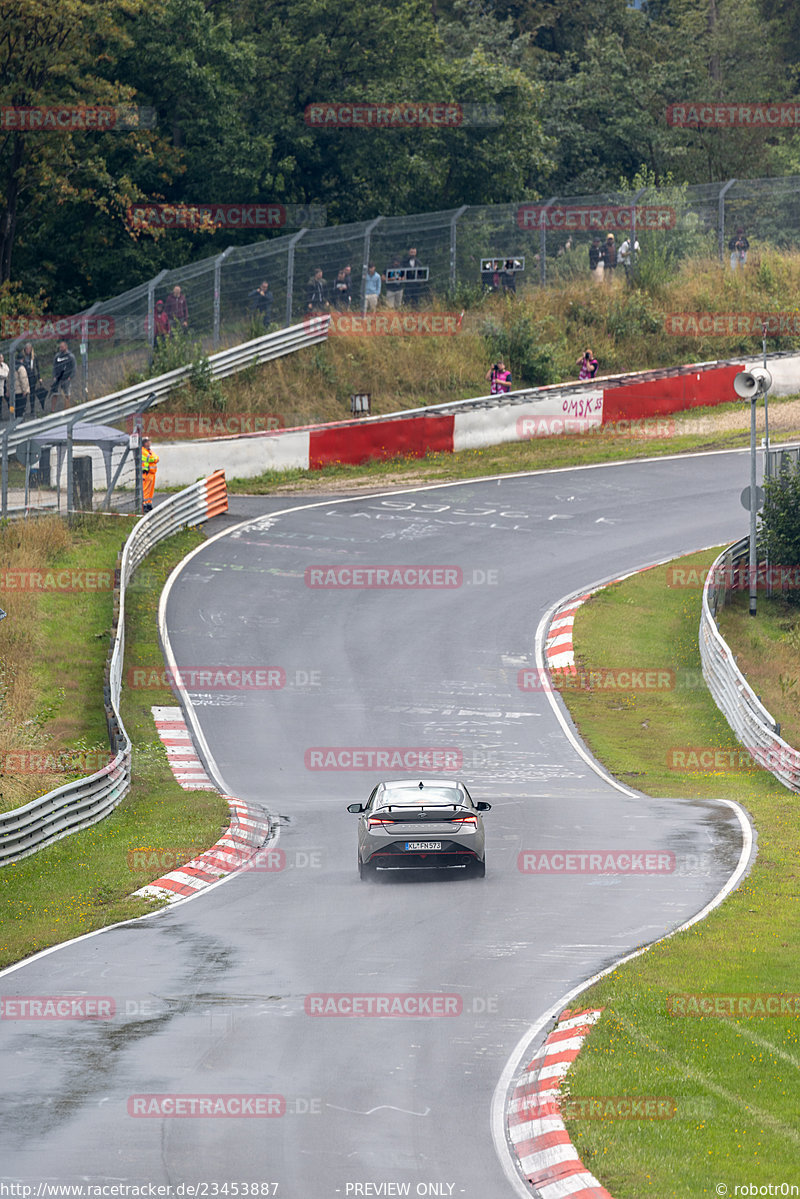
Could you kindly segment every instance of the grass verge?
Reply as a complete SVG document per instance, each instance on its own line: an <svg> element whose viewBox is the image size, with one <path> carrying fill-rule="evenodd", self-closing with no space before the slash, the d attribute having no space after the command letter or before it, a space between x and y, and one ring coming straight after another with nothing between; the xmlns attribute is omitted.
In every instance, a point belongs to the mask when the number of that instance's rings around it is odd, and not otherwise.
<svg viewBox="0 0 800 1199"><path fill-rule="evenodd" d="M736 1185L792 1182L800 1149L797 1121L798 1020L791 1016L755 1018L724 1016L680 1018L668 1014L667 997L678 992L718 996L796 991L797 864L800 848L796 798L765 771L699 772L668 769L668 753L692 745L735 751L738 743L702 683L697 642L700 590L670 589L665 567L658 567L602 590L580 609L575 625L576 663L583 669L637 665L675 671L675 689L619 696L603 691L564 690L564 698L585 741L615 776L647 794L683 797L734 798L750 812L758 832L758 856L749 875L721 907L696 926L651 949L585 992L576 1004L603 1007L604 1013L567 1078L569 1099L640 1095L666 1097L676 1103L672 1120L568 1119L568 1130L583 1161L617 1199L640 1199L645 1195L677 1199L734 1192ZM682 558L672 565L707 568L717 551Z"/></svg>
<svg viewBox="0 0 800 1199"><path fill-rule="evenodd" d="M735 649L738 665L767 709L781 725L781 735L791 746L800 746L800 609L777 596L769 597L760 592L757 598L757 614L755 620L749 616L749 596L744 592L735 594L720 614L719 628L724 637Z"/></svg>
<svg viewBox="0 0 800 1199"><path fill-rule="evenodd" d="M173 778L150 712L151 705L176 703L170 690L135 690L123 688L122 718L134 746L134 770L132 790L108 818L0 871L0 968L74 936L153 910L153 903L130 894L164 872L156 867L140 870L132 851L145 848L188 851L182 861L216 841L227 822L228 806L216 792L182 790ZM135 666L161 673L163 662L157 638L156 614L160 591L172 568L203 539L198 530L186 530L156 548L132 581L127 595L126 669ZM96 668L81 679L81 690L70 691L69 711L92 708L89 721L106 732L102 704L102 666L107 651L111 601L107 593L108 611L94 619L88 610L62 609L58 621L62 637L74 660L93 653ZM39 663L39 671L48 678L59 677L54 662ZM72 674L69 659L62 661L60 677L65 680ZM96 622L104 623L102 639L94 634ZM117 550L104 563L113 570ZM48 634L45 640L48 656L52 645ZM99 662L99 682L94 676Z"/></svg>

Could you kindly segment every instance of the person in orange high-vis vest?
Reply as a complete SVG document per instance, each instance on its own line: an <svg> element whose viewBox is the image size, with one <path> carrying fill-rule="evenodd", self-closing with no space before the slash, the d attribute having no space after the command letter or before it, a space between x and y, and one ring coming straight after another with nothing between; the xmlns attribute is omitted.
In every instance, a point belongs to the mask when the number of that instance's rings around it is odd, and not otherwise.
<svg viewBox="0 0 800 1199"><path fill-rule="evenodd" d="M144 514L152 510L152 503L154 494L156 474L159 457L152 452L150 438L142 438L142 478L143 510Z"/></svg>

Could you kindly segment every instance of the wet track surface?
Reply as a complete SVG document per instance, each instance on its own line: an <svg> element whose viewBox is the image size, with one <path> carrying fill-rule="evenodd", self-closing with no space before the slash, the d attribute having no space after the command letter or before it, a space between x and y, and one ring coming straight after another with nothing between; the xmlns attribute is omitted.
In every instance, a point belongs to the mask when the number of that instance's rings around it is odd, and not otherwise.
<svg viewBox="0 0 800 1199"><path fill-rule="evenodd" d="M720 805L625 795L591 771L564 736L545 695L518 687L519 669L534 666L534 635L542 615L563 595L661 558L735 538L747 521L737 499L748 467L743 455L713 455L462 484L349 500L233 501L246 515L267 514L203 547L178 576L167 609L170 642L180 667L245 666L280 668L287 678L282 689L192 693L189 697L220 775L231 793L275 813L285 869L244 872L189 903L64 947L0 978L2 996L84 995L113 997L117 1015L106 1021L3 1021L2 1181L273 1183L282 1199L396 1193L498 1198L511 1192L493 1147L489 1116L492 1093L513 1047L537 1017L577 982L691 917L719 890L738 860L742 835L732 813ZM473 798L489 800L486 879L397 875L362 884L356 872L356 818L345 811L382 776L415 775L417 770L330 769L330 750L344 766L350 752L418 748L457 751ZM674 871L639 875L529 874L518 869L519 852L629 850L676 855ZM280 1095L285 1113L275 1118L161 1118L129 1114L132 1096L166 1095ZM314 1016L312 995L452 995L458 1015L421 1017ZM460 586L396 589L311 586L310 569L353 567L450 567L460 572ZM354 1189L393 1183L410 1190Z"/></svg>

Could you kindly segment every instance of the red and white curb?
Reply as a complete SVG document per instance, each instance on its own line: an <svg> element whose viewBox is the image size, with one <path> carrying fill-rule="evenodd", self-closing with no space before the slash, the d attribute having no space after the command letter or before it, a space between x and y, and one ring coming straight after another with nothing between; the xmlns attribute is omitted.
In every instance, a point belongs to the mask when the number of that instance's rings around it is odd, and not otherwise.
<svg viewBox="0 0 800 1199"><path fill-rule="evenodd" d="M541 1199L612 1199L609 1193L585 1167L570 1139L561 1116L559 1096L562 1081L594 1024L599 1020L602 1009L588 1009L572 1015L569 1008L562 1013L558 1023L526 1067L514 1091L506 1113L508 1134L524 1176Z"/></svg>
<svg viewBox="0 0 800 1199"><path fill-rule="evenodd" d="M134 895L166 899L171 902L191 895L239 869L245 868L272 833L269 818L260 811L252 809L236 798L225 794L231 813L230 825L217 843L190 861L139 889ZM217 790L203 767L194 747L180 707L152 707L158 734L165 746L174 776L183 788L189 790Z"/></svg>
<svg viewBox="0 0 800 1199"><path fill-rule="evenodd" d="M572 674L576 673L574 658L573 627L575 616L580 606L591 596L589 592L571 600L556 612L550 624L545 644L545 663L550 670L560 670Z"/></svg>

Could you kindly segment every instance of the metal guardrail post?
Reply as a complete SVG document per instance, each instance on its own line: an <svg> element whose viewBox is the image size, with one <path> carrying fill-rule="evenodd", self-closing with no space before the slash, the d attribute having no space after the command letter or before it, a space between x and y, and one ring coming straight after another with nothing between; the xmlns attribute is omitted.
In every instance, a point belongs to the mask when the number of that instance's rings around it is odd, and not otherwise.
<svg viewBox="0 0 800 1199"><path fill-rule="evenodd" d="M220 340L221 296L221 270L224 260L232 251L234 247L230 246L214 259L213 276L213 327L212 342L214 350L218 349Z"/></svg>
<svg viewBox="0 0 800 1199"><path fill-rule="evenodd" d="M67 473L67 515L70 516L73 510L74 492L73 463L73 428L75 419L67 423L67 446L66 451Z"/></svg>
<svg viewBox="0 0 800 1199"><path fill-rule="evenodd" d="M546 224L546 214L548 209L555 201L559 197L553 196L542 208L540 214L540 282L542 287L546 287L546 251L547 247Z"/></svg>
<svg viewBox="0 0 800 1199"><path fill-rule="evenodd" d="M379 216L368 224L364 237L363 259L361 275L361 307L362 313L366 314L365 284L370 255L370 247L372 230L384 219L383 216Z"/></svg>
<svg viewBox="0 0 800 1199"><path fill-rule="evenodd" d="M725 241L725 196L727 192L737 181L735 178L728 181L721 189L719 194L718 209L718 241L720 262L724 263Z"/></svg>
<svg viewBox="0 0 800 1199"><path fill-rule="evenodd" d="M457 282L456 259L457 242L456 244L456 225L461 216L467 211L470 205L462 205L459 209L453 216L450 223L450 287L454 292Z"/></svg>
<svg viewBox="0 0 800 1199"><path fill-rule="evenodd" d="M294 271L295 247L298 241L308 232L308 228L301 228L290 240L288 248L287 265L286 300L286 315L285 324L290 327L292 323L293 294L294 286Z"/></svg>

